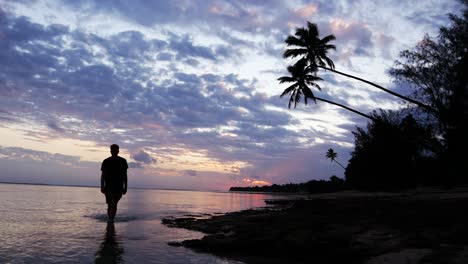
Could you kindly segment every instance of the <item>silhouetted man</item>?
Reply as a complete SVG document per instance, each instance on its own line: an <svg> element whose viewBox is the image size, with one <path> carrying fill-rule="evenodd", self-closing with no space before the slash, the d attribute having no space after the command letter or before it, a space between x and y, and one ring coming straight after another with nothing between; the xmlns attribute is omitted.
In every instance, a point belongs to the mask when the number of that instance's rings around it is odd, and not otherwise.
<svg viewBox="0 0 468 264"><path fill-rule="evenodd" d="M110 222L113 222L117 211L117 202L121 199L122 195L126 194L127 190L127 172L128 166L126 160L123 158L118 156L119 150L119 146L115 144L110 146L110 151L112 156L104 160L101 167L102 174L101 177L101 192L105 194L106 200L108 207L108 218Z"/></svg>

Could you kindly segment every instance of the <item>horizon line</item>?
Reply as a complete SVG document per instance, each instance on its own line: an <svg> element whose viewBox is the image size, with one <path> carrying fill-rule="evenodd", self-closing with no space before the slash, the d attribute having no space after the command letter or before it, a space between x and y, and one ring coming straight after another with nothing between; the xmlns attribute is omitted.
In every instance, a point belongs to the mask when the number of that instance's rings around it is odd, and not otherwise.
<svg viewBox="0 0 468 264"><path fill-rule="evenodd" d="M65 184L45 183L41 183L19 182L12 182L0 181L0 184L10 184L27 185L48 186L70 187L85 187L98 188L101 186L93 185L89 185L69 184ZM210 190L194 189L172 188L167 188L147 187L128 187L128 189L132 189L153 190L163 190L184 191L190 191L209 192L229 192L229 190Z"/></svg>

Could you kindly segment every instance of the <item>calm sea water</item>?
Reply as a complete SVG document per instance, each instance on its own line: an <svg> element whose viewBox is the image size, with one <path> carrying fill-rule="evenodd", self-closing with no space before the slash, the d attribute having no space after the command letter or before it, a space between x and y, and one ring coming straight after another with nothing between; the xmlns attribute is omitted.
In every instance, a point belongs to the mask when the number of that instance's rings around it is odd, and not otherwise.
<svg viewBox="0 0 468 264"><path fill-rule="evenodd" d="M203 233L174 228L169 228L161 224L161 219L170 216L178 217L190 214L220 213L264 206L264 199L273 198L267 194L245 194L221 192L212 192L130 189L119 203L115 225L108 225L107 220L105 199L98 188L26 185L0 184L0 263L240 263L234 261L223 259L207 254L201 254L185 248L168 246L167 242L203 237Z"/></svg>

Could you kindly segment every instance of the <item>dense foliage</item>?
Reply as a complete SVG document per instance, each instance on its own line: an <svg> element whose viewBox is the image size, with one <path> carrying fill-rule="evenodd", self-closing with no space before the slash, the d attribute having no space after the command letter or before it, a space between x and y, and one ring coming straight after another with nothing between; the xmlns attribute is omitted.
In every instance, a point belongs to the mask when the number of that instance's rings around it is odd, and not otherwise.
<svg viewBox="0 0 468 264"><path fill-rule="evenodd" d="M414 88L413 97L436 109L435 113L422 108L415 111L420 116L425 116L424 123L437 129L434 133L440 140L440 148L437 152L437 160L444 175L440 180L447 184L459 184L468 183L468 178L465 174L468 170L467 156L468 144L468 39L468 1L464 0L464 9L461 16L450 14L451 26L441 28L437 38L426 37L413 49L401 52L402 61L397 61L396 65L390 72L398 81L408 84Z"/></svg>
<svg viewBox="0 0 468 264"><path fill-rule="evenodd" d="M467 158L468 142L468 84L467 80L468 68L468 1L464 1L465 9L461 17L450 15L451 27L441 27L438 37L434 39L426 35L415 48L401 52L402 61L398 61L390 73L398 81L414 88L413 97L431 108L418 107L405 109L399 112L387 112L383 111L372 113L374 119L368 124L366 129L359 128L353 133L355 137L355 148L345 172L347 182L355 188L371 190L391 189L395 190L422 185L438 185L451 186L468 183L466 175L468 168Z"/></svg>
<svg viewBox="0 0 468 264"><path fill-rule="evenodd" d="M438 142L433 138L432 131L426 127L417 123L411 114L404 115L400 112L386 111L380 111L372 114L376 120L367 125L367 129L359 128L353 133L355 137L355 148L345 172L347 182L352 186L356 188L370 190L378 189L391 190L412 187L425 183L429 184L434 181L426 172L434 170L426 170L422 174L422 168L428 168L428 164L434 164L434 152L431 150ZM421 175L425 175L423 179Z"/></svg>

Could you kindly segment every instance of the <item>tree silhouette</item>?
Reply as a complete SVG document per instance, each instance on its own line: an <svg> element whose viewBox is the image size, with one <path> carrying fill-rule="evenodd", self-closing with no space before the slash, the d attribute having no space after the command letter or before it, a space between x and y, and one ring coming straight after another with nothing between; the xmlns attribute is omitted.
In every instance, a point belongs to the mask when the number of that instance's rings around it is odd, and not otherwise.
<svg viewBox="0 0 468 264"><path fill-rule="evenodd" d="M443 168L446 180L450 180L455 184L468 183L468 178L464 172L468 171L467 155L468 143L468 55L468 0L460 1L465 6L460 14L449 14L450 26L441 27L436 37L425 36L415 47L402 51L400 55L401 59L396 62L390 73L396 80L414 89L412 96L436 109L439 113L434 118L430 114L425 121L434 124L438 129L437 134L443 147L438 156Z"/></svg>
<svg viewBox="0 0 468 264"><path fill-rule="evenodd" d="M330 162L335 162L339 165L344 169L346 168L340 163L336 160L337 156L337 153L331 148L327 151L326 156L326 157L330 159L332 161Z"/></svg>
<svg viewBox="0 0 468 264"><path fill-rule="evenodd" d="M351 186L358 189L373 190L398 190L404 188L414 187L420 184L431 184L436 183L437 179L433 177L442 177L434 169L437 162L431 152L427 143L434 140L434 135L431 130L423 125L418 123L411 114L406 114L401 111L382 111L370 113L379 121L369 122L366 128L357 127L353 134L355 138L355 147L345 171L346 182Z"/></svg>
<svg viewBox="0 0 468 264"><path fill-rule="evenodd" d="M293 46L296 48L291 48L286 50L283 55L285 58L301 56L300 61L305 60L308 64L308 66L316 70L320 68L351 78L364 82L393 95L431 111L431 112L436 113L437 111L432 107L413 99L394 92L379 85L361 78L335 70L335 66L332 60L327 56L328 50L336 49L336 45L329 44L329 42L336 39L334 35L329 35L321 39L319 36L319 31L317 25L308 21L307 22L307 28L297 28L294 36L288 36L284 42L289 46Z"/></svg>
<svg viewBox="0 0 468 264"><path fill-rule="evenodd" d="M290 98L288 106L290 108L293 102L294 104L294 109L299 101L300 102L303 97L304 99L304 103L308 104L308 97L316 102L317 100L329 103L343 108L360 115L373 120L373 117L363 113L341 104L321 98L315 96L309 86L313 86L320 90L321 90L320 86L315 82L322 80L321 78L316 76L314 71L312 67L308 67L305 60L300 60L295 64L291 66L290 65L287 69L291 76L285 76L278 78L279 82L282 83L288 82L293 84L286 88L280 96L281 97L290 94Z"/></svg>

